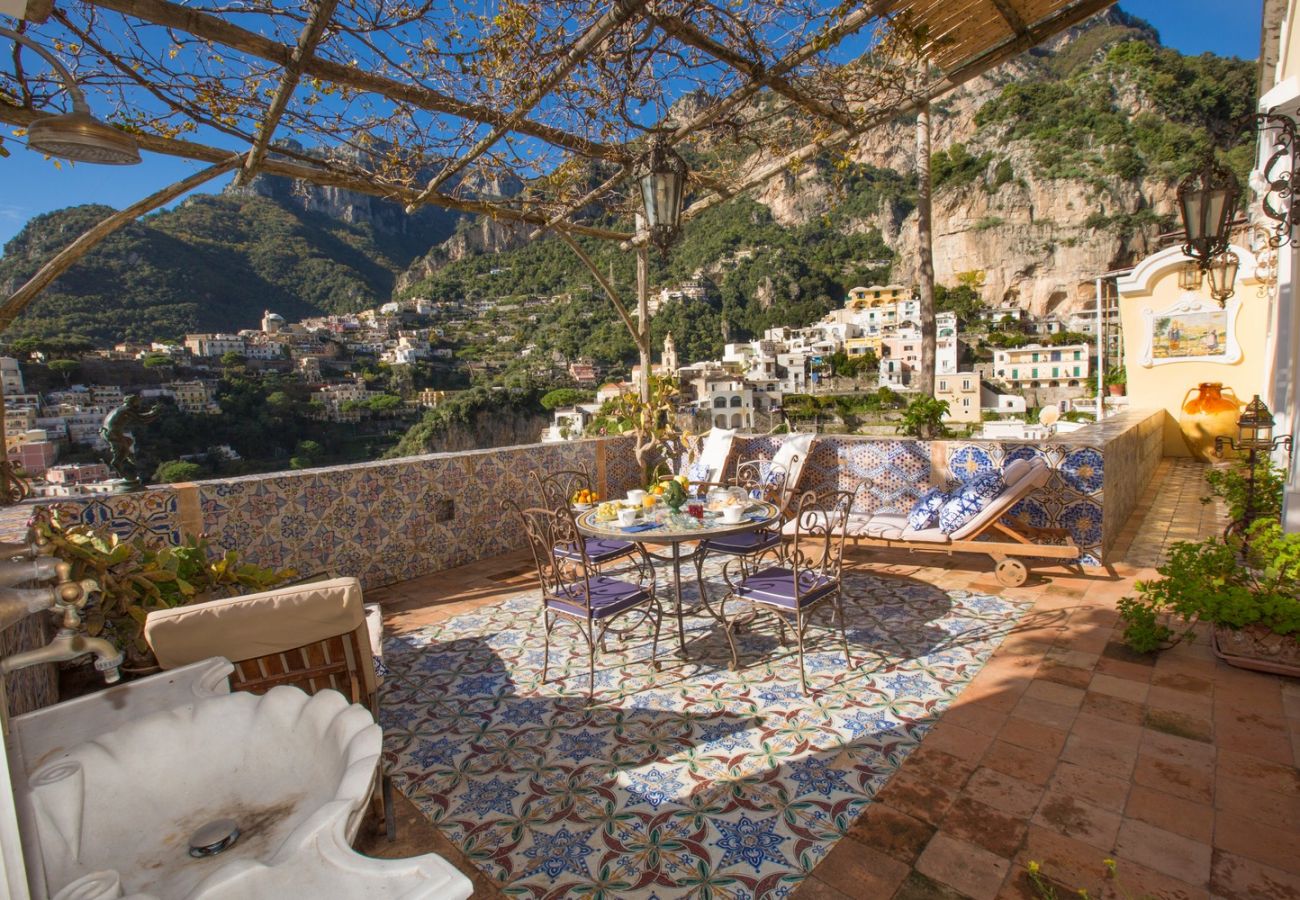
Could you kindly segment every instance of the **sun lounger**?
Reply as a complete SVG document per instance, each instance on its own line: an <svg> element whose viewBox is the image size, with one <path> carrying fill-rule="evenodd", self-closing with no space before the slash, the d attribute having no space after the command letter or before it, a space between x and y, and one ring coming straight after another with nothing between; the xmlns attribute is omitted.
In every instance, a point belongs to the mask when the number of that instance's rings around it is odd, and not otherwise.
<svg viewBox="0 0 1300 900"><path fill-rule="evenodd" d="M851 513L846 524L847 536L859 545L895 549L983 553L995 560L995 575L1000 583L1011 587L1024 585L1030 570L1021 557L1044 558L1075 562L1079 556L1079 549L1067 534L1059 543L1043 543L1034 541L1001 520L1019 501L1046 484L1052 473L1044 460L1036 459L1031 461L1017 460L1008 465L1004 473L1004 488L998 495L989 500L980 513L948 535L936 527L919 529L910 528L907 514L886 512L873 514ZM790 531L794 526L789 522L785 530Z"/></svg>

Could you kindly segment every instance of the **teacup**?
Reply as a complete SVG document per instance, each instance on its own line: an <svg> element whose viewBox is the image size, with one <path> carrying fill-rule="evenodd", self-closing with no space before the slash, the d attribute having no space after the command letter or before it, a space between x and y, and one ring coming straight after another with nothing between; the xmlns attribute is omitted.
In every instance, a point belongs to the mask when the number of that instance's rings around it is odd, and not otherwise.
<svg viewBox="0 0 1300 900"><path fill-rule="evenodd" d="M627 495L627 502L635 505L639 507L642 503L646 495L646 491L637 489L638 490L630 490Z"/></svg>
<svg viewBox="0 0 1300 900"><path fill-rule="evenodd" d="M744 510L740 505L731 505L723 507L720 511L720 518L723 523L730 524L735 524L740 522L742 518Z"/></svg>
<svg viewBox="0 0 1300 900"><path fill-rule="evenodd" d="M618 520L621 525L626 526L632 525L636 522L637 516L637 510L625 508L618 511Z"/></svg>

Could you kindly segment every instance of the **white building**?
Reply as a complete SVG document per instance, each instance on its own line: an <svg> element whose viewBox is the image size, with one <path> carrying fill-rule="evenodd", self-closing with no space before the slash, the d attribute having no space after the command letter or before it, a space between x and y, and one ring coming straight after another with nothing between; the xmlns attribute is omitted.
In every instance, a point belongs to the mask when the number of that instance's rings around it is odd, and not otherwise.
<svg viewBox="0 0 1300 900"><path fill-rule="evenodd" d="M0 357L0 381L3 387L3 392L6 398L11 395L20 395L25 393L25 387L22 373L17 359L10 357Z"/></svg>
<svg viewBox="0 0 1300 900"><path fill-rule="evenodd" d="M246 355L247 351L247 343L245 339L237 335L229 334L187 334L184 343L186 348L193 356L203 358L218 358L230 352Z"/></svg>
<svg viewBox="0 0 1300 900"><path fill-rule="evenodd" d="M1088 381L1090 373L1089 345L1080 343L1058 346L1028 345L1023 347L994 350L993 372L996 377L1014 386L1033 388L1080 388Z"/></svg>

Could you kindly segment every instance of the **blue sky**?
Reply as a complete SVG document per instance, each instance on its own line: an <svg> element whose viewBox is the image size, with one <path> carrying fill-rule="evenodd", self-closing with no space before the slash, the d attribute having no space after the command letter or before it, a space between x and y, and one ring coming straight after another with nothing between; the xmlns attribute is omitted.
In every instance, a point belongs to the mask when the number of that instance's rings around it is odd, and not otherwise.
<svg viewBox="0 0 1300 900"><path fill-rule="evenodd" d="M84 166L64 165L59 169L12 138L4 142L11 155L0 162L0 246L14 236L28 219L40 213L82 203L101 203L120 208L202 168L204 164L146 153L144 164L132 167ZM1249 59L1257 58L1262 0L1127 0L1120 3L1122 9L1149 21L1159 30L1163 42L1185 53L1211 52ZM202 189L206 192L216 192L229 177Z"/></svg>

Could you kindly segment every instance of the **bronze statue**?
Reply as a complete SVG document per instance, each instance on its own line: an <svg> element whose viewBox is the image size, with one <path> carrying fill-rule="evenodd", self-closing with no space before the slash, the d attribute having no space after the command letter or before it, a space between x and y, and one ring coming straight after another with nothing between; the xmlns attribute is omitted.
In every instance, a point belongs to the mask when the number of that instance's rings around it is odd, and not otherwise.
<svg viewBox="0 0 1300 900"><path fill-rule="evenodd" d="M135 456L135 437L128 429L136 425L149 423L157 419L161 409L156 405L146 410L141 408L139 395L129 395L123 403L105 416L100 431L101 436L108 444L110 451L110 466L125 482L126 490L140 490L143 486Z"/></svg>

